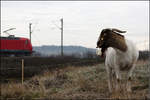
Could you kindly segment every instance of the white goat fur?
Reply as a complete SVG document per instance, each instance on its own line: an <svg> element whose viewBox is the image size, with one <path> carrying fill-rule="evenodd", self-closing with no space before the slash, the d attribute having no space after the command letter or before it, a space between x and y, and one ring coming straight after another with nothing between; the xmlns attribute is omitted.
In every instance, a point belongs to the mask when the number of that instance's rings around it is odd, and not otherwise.
<svg viewBox="0 0 150 100"><path fill-rule="evenodd" d="M127 47L127 51L125 52L120 51L119 49L113 48L111 47L107 48L106 55L105 63L107 74L108 72L108 83L109 91L112 92L113 84L112 85L113 80L113 78L116 83L115 85L117 90L118 90L120 86L120 82L119 82L121 79L121 73L119 72L124 71L126 70L121 70L121 68L128 67L126 66L130 67L127 71L126 69L128 79L127 82L127 91L130 92L131 92L130 80L132 75L132 73L135 67L135 64L138 58L139 54L139 53L134 44L130 41L126 39L125 40ZM101 52L102 51L98 50L97 54L101 54ZM116 75L113 75L114 74Z"/></svg>

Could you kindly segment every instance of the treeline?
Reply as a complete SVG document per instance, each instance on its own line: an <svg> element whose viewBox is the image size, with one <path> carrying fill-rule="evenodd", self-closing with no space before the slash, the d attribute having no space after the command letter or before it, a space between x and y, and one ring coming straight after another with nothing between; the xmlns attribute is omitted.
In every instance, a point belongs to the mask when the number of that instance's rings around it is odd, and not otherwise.
<svg viewBox="0 0 150 100"><path fill-rule="evenodd" d="M148 60L150 57L150 51L139 51L139 60Z"/></svg>
<svg viewBox="0 0 150 100"><path fill-rule="evenodd" d="M104 61L104 58L102 58L96 55L96 52L86 51L88 52L83 53L79 53L67 54L69 55L65 54L64 53L64 57L77 58L87 58L90 59L88 58L92 59L90 58L99 59L103 59ZM150 57L150 51L146 50L147 51L139 51L139 58L137 59L142 60L148 60ZM36 52L31 56L37 56L42 57L43 55L38 52ZM62 56L60 55L47 55L47 57L53 57L58 58Z"/></svg>
<svg viewBox="0 0 150 100"><path fill-rule="evenodd" d="M65 52L63 56L66 57L79 58L97 58L98 56L97 57L96 52L86 51L88 52L83 52L85 53L81 52L83 53L76 52L78 53L67 54ZM39 52L34 52L32 55L32 56L37 57L53 57L57 58L61 57L61 54L54 54L48 55L44 55Z"/></svg>

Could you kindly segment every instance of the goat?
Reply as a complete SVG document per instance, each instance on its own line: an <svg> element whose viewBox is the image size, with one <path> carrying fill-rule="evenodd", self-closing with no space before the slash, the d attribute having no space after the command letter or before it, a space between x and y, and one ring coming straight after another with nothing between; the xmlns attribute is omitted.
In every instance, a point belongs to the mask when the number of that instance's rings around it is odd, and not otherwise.
<svg viewBox="0 0 150 100"><path fill-rule="evenodd" d="M121 70L123 73L123 71L127 73L127 83L126 88L128 92L131 92L131 81L132 73L135 67L135 64L138 58L139 54L139 53L134 44L129 40L125 39L125 37L119 33L124 33L127 31L122 31L118 29L114 29L106 28L107 29L103 29L98 39L97 44L97 48L101 48L97 51L97 54L103 57L105 56L105 63L106 69L108 76L108 87L110 92L112 92L113 86L114 81L115 83L115 90L118 91L120 87L121 83L120 83L122 78L121 75Z"/></svg>

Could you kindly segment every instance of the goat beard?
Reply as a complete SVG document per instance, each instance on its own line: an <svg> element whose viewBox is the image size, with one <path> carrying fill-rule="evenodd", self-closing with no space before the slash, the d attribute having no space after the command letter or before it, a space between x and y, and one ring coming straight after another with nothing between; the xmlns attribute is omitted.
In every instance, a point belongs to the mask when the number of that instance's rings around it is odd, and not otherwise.
<svg viewBox="0 0 150 100"><path fill-rule="evenodd" d="M104 47L106 46L102 47L101 51L102 53L101 57L105 57L106 55L106 51L108 47Z"/></svg>

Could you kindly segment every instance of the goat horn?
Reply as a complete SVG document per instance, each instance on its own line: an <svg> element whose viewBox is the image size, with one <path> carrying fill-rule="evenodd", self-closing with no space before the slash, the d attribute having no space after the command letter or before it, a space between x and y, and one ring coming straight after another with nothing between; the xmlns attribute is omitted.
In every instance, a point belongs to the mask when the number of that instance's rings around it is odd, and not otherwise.
<svg viewBox="0 0 150 100"><path fill-rule="evenodd" d="M112 31L115 31L121 33L126 33L126 31L122 31L118 29L113 28Z"/></svg>

